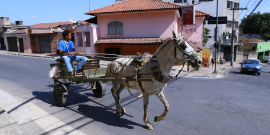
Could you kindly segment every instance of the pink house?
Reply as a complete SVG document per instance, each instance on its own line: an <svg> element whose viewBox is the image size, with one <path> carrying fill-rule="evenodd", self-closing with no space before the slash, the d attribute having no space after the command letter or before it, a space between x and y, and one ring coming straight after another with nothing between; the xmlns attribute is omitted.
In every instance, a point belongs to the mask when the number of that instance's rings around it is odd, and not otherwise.
<svg viewBox="0 0 270 135"><path fill-rule="evenodd" d="M147 52L154 53L157 49L168 37L172 37L172 31L175 31L177 33L181 32L181 6L159 0L128 0L90 11L84 14L95 16L94 18L88 20L88 22L97 24L97 26L92 26L88 28L82 28L81 31L89 29L90 39L91 40L90 49L92 53L109 53L127 55L134 55L138 52ZM193 43L193 45L202 48L203 26L203 20L208 18L209 14L200 11L196 11L195 21L197 23L194 25L185 26L183 35L187 39ZM76 38L81 38L80 36ZM81 32L82 36L84 36Z"/></svg>

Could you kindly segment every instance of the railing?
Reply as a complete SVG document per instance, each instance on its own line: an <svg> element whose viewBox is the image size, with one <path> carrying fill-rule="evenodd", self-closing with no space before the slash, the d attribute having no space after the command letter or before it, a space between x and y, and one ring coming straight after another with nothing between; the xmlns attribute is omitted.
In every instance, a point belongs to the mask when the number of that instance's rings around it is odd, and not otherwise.
<svg viewBox="0 0 270 135"><path fill-rule="evenodd" d="M232 44L231 43L231 38L226 38L228 39L223 39L222 43ZM236 36L233 40L234 43L238 43L237 40Z"/></svg>

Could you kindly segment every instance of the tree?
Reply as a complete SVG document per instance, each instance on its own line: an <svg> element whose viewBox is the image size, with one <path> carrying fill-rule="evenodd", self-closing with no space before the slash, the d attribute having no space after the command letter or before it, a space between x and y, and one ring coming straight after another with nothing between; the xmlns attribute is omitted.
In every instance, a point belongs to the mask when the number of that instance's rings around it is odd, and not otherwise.
<svg viewBox="0 0 270 135"><path fill-rule="evenodd" d="M240 23L240 28L245 34L249 33L256 34L260 34L263 39L266 40L270 40L270 13L264 12L266 13L260 14L262 13L258 12L243 18L242 21L241 25Z"/></svg>
<svg viewBox="0 0 270 135"><path fill-rule="evenodd" d="M208 41L209 40L207 35L208 35L211 30L207 28L203 27L203 46L205 46L205 45ZM203 21L203 25L207 24L206 23L206 21Z"/></svg>

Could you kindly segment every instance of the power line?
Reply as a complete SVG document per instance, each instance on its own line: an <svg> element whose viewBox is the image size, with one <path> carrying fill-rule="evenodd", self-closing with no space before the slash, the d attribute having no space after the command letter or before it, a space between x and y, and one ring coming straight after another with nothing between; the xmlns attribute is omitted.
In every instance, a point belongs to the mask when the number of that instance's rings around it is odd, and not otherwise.
<svg viewBox="0 0 270 135"><path fill-rule="evenodd" d="M8 14L20 19L25 21L30 22L35 24L35 23L22 18L16 16L1 9L0 10Z"/></svg>
<svg viewBox="0 0 270 135"><path fill-rule="evenodd" d="M253 4L247 11L245 15L246 17L246 15L253 6L257 1L257 0L253 3Z"/></svg>
<svg viewBox="0 0 270 135"><path fill-rule="evenodd" d="M257 8L261 3L263 0L260 0L260 1L252 11L250 14L251 15Z"/></svg>
<svg viewBox="0 0 270 135"><path fill-rule="evenodd" d="M267 0L265 0L265 1L262 5L258 10L265 4Z"/></svg>
<svg viewBox="0 0 270 135"><path fill-rule="evenodd" d="M235 20L239 18L239 17L244 11L243 9ZM246 9L248 5L251 0L249 0L245 7Z"/></svg>

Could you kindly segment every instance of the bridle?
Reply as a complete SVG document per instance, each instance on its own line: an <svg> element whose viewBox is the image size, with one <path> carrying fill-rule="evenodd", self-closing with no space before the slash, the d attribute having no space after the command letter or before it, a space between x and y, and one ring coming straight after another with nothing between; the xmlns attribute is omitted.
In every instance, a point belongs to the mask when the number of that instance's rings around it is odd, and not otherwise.
<svg viewBox="0 0 270 135"><path fill-rule="evenodd" d="M196 60L194 59L200 55L199 53L195 54L191 54L191 55L187 53L190 53L185 51L179 46L178 42L179 43L175 38L173 39L174 43L174 53L176 61L177 60L181 60L177 58L177 55L176 48L180 48L179 49L182 53L183 54L182 59L183 63L181 71L180 69L178 73L174 78L171 79L173 79L177 78L180 73L183 69L185 64L184 56L186 55L187 56L189 60L187 61L190 62L192 60ZM185 42L187 40L185 39L181 42Z"/></svg>
<svg viewBox="0 0 270 135"><path fill-rule="evenodd" d="M193 54L189 55L191 54L187 54L191 52L187 52L182 49L179 45L176 39L172 39L174 40L174 51L175 59L179 60L181 60L177 58L177 55L176 48L180 48L179 49L183 54L182 60L184 60L184 56L186 55L187 56L189 60L194 59L200 55L199 53L195 54ZM185 42L186 40L185 39L181 42Z"/></svg>

